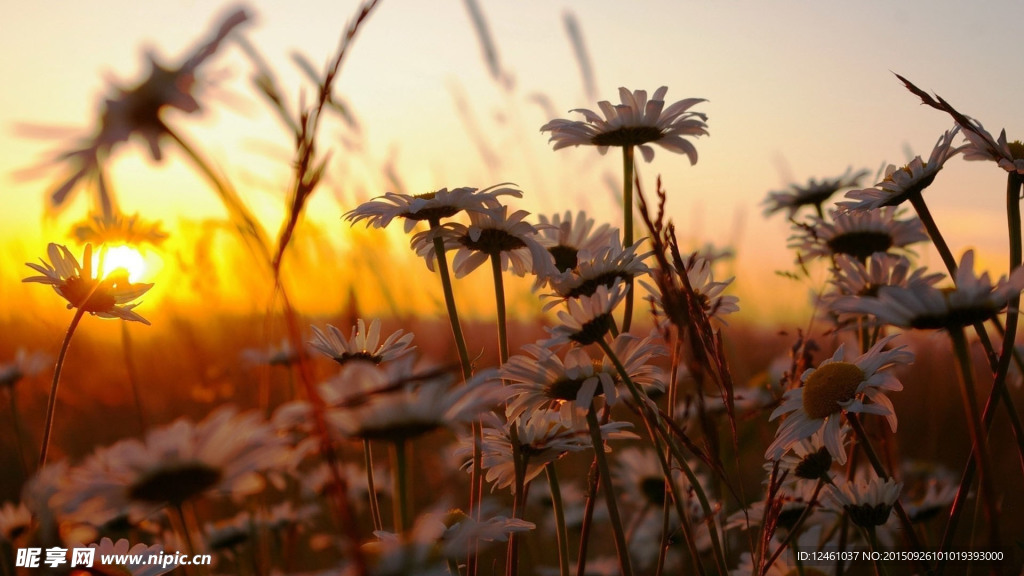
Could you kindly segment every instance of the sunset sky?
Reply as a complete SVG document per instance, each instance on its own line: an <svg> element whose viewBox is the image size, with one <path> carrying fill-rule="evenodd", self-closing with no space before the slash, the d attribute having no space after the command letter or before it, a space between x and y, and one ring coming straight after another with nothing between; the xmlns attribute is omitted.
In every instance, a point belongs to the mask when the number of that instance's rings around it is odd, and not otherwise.
<svg viewBox="0 0 1024 576"><path fill-rule="evenodd" d="M480 1L506 87L491 76L466 5L459 1L384 0L361 31L343 67L338 90L359 121L359 132L333 123L320 144L333 151L328 181L310 206L311 219L339 246L352 241L340 216L360 201L393 189L384 174L391 167L408 192L515 181L525 192L522 208L547 213L580 207L615 223L621 157L587 148L552 151L539 127L554 116L577 119L570 108L596 108L597 100L617 100L617 87L652 91L665 84L670 102L694 96L709 99L695 109L707 113L710 136L696 141L701 160L691 168L685 158L658 148L653 163L638 165L646 191L661 174L684 245L734 245L737 251L735 292L741 296L741 316L755 322L785 320L802 308L809 285L795 285L773 273L793 268L793 254L785 248L789 227L781 214L766 221L760 205L768 192L806 179L838 176L849 166L876 171L886 163L905 164L915 153L927 157L940 134L953 126L947 116L921 105L892 74L898 72L983 122L994 134L1004 127L1012 141L1023 134L1019 38L1024 6L1017 2L752 2ZM0 295L6 316L26 289L17 282L27 270L21 263L44 254L47 241L68 242L67 231L88 209L83 193L58 218L44 220L44 195L56 177L44 170L27 179L23 172L88 130L111 80L127 86L145 74L144 50L151 49L169 66L179 63L233 5L191 1L139 2L106 0L96 3L9 3L0 42L5 89L0 92L0 155L3 165L0 219ZM237 46L228 45L206 66L203 117L167 114L219 166L225 169L273 235L280 224L291 154L289 137L245 82L252 69ZM239 30L274 67L294 109L301 93L308 103L315 94L289 59L297 51L318 67L332 55L356 2L297 1L250 3L253 20ZM1005 273L1004 174L993 165L955 159L949 163L926 197L957 254L972 246L995 275ZM224 217L220 203L174 152L163 165L152 164L143 146L123 147L111 173L125 212L161 220L173 239L182 222ZM565 26L566 13L575 16L593 67L595 95L588 95ZM40 125L68 129L65 136L39 138ZM935 254L921 255L932 269L942 265Z"/></svg>

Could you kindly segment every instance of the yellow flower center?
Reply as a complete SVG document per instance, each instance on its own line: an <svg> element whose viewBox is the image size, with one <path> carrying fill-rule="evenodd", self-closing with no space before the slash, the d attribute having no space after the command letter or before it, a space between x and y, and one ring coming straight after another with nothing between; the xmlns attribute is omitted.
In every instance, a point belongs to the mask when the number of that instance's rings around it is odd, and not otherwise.
<svg viewBox="0 0 1024 576"><path fill-rule="evenodd" d="M840 403L851 400L856 393L858 387L865 380L865 375L861 369L854 364L843 362L834 362L823 366L814 371L808 378L804 386L803 395L803 410L810 418L821 419L836 413L841 409Z"/></svg>

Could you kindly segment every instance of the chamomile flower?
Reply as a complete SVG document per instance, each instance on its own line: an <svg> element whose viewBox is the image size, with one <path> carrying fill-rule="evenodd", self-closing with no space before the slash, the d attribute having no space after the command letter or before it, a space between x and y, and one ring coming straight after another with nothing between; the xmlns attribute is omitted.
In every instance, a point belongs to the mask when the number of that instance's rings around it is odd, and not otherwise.
<svg viewBox="0 0 1024 576"><path fill-rule="evenodd" d="M711 261L702 257L695 252L687 258L684 263L688 283L697 302L707 317L724 322L723 317L739 310L738 297L724 294L729 285L733 282L734 278L721 281L715 281ZM648 292L648 298L656 317L667 319L661 292L657 287L646 282L640 282ZM670 274L679 275L678 271L673 267Z"/></svg>
<svg viewBox="0 0 1024 576"><path fill-rule="evenodd" d="M768 216L785 209L791 219L802 206L813 206L820 211L821 205L835 194L842 190L855 187L860 184L860 180L868 174L868 170L861 170L853 174L850 166L841 176L834 178L829 178L818 181L812 177L805 186L791 184L787 190L769 192L768 198L761 204L765 205L764 215Z"/></svg>
<svg viewBox="0 0 1024 576"><path fill-rule="evenodd" d="M976 120L968 118L970 124L966 126L960 125L968 144L963 147L963 156L966 161L994 161L1002 168L1008 172L1024 175L1024 144L1019 139L1008 143L1005 129L1001 130L999 137L995 138Z"/></svg>
<svg viewBox="0 0 1024 576"><path fill-rule="evenodd" d="M995 316L1005 307L1012 296L1024 290L1024 268L1016 268L1008 278L1002 276L994 285L987 272L974 276L974 252L970 250L963 255L956 273L955 288L940 289L924 283L904 286L881 287L876 297L849 297L838 299L832 307L843 312L867 314L875 316L878 322L904 328L927 329L957 329L985 321Z"/></svg>
<svg viewBox="0 0 1024 576"><path fill-rule="evenodd" d="M67 247L50 242L48 246L49 263L41 259L41 264L27 263L28 266L43 275L25 278L22 282L35 282L51 285L56 292L68 302L68 308L80 308L89 313L104 318L119 318L149 324L147 320L132 310L139 304L132 302L140 297L151 288L154 284L130 283L127 274L124 270L117 270L101 279L94 275L91 244L85 246L82 266Z"/></svg>
<svg viewBox="0 0 1024 576"><path fill-rule="evenodd" d="M147 222L137 214L126 216L118 212L111 211L110 213L94 214L73 226L72 234L79 243L94 243L98 245L117 245L140 246L144 244L158 246L169 236L162 230L160 222Z"/></svg>
<svg viewBox="0 0 1024 576"><path fill-rule="evenodd" d="M5 502L0 508L0 539L10 543L15 541L18 537L27 532L31 525L32 521L32 513L25 504L20 502L16 504L9 502Z"/></svg>
<svg viewBox="0 0 1024 576"><path fill-rule="evenodd" d="M363 319L357 319L357 325L352 328L350 337L346 338L338 328L328 324L326 333L315 326L311 327L316 337L310 344L316 350L331 358L340 365L360 360L378 364L400 358L412 352L416 347L411 345L413 334L398 330L390 335L381 344L381 323L379 319L372 320L368 329Z"/></svg>
<svg viewBox="0 0 1024 576"><path fill-rule="evenodd" d="M541 226L538 227L538 242L547 249L554 259L556 272L566 272L576 269L580 262L588 259L599 251L609 246L613 239L618 237L618 230L605 223L595 228L595 220L589 217L581 210L574 217L571 211L566 211L563 215L555 214L550 217L542 214L538 216Z"/></svg>
<svg viewBox="0 0 1024 576"><path fill-rule="evenodd" d="M562 300L581 297L592 296L600 286L610 288L618 281L627 282L646 275L651 269L643 262L651 253L637 253L643 241L639 241L624 249L619 238L615 234L608 244L596 249L580 261L574 269L548 277L548 282L555 293L546 296L553 299L545 306L548 310Z"/></svg>
<svg viewBox="0 0 1024 576"><path fill-rule="evenodd" d="M509 214L507 205L486 213L470 213L470 225L450 221L436 230L429 230L416 234L412 241L413 250L424 259L429 269L433 272L436 259L434 238L440 236L446 250L456 250L453 265L456 278L462 278L492 258L499 257L502 271L510 268L514 274L522 277L531 272L545 278L555 272L553 258L537 240L537 229L524 219L530 214L522 209Z"/></svg>
<svg viewBox="0 0 1024 576"><path fill-rule="evenodd" d="M894 480L875 477L866 482L855 479L833 487L830 493L835 504L840 510L845 510L853 522L859 526L866 528L873 528L887 524L892 508L899 498L902 485Z"/></svg>
<svg viewBox="0 0 1024 576"><path fill-rule="evenodd" d="M450 190L446 188L418 195L408 195L389 192L384 195L369 201L346 213L344 217L353 224L365 220L368 227L383 228L396 218L404 219L405 233L411 232L418 222L425 221L434 225L463 211L471 213L484 213L499 209L501 205L498 198L504 196L522 197L522 192L505 184L498 184L482 190L468 187L455 188Z"/></svg>
<svg viewBox="0 0 1024 576"><path fill-rule="evenodd" d="M782 404L771 414L770 421L784 415L788 415L778 430L775 439L766 452L766 459L778 460L798 442L822 430L824 444L838 463L845 463L846 457L841 441L841 416L844 412L867 413L885 416L892 430L896 429L897 419L890 400L885 396L885 392L902 390L902 384L891 372L896 366L909 364L914 356L902 346L889 350L884 349L896 336L890 336L880 340L866 353L851 362L844 361L844 349L841 345L832 357L815 368L806 370L801 379L803 386L788 390L784 395Z"/></svg>
<svg viewBox="0 0 1024 576"><path fill-rule="evenodd" d="M604 117L590 110L584 109L571 110L585 116L583 121L560 119L553 120L541 127L541 132L550 132L555 151L569 146L590 145L597 146L600 153L605 154L609 146L624 147L638 146L645 160L649 162L653 159L654 151L648 144L656 144L670 151L686 154L692 164L697 163L697 150L686 137L707 135L706 114L689 110L694 106L707 100L696 98L685 99L672 104L666 108L664 98L668 88L662 86L649 99L646 90L629 91L625 87L619 90L621 104L613 105L607 101L597 103Z"/></svg>
<svg viewBox="0 0 1024 576"><path fill-rule="evenodd" d="M535 344L527 344L521 348L524 353L512 356L501 368L501 377L509 383L510 402L507 409L510 420L539 410L559 410L564 420L571 421L574 417L576 408L587 410L595 396L603 395L607 403L614 404L618 397L615 389L616 373L595 362L584 349L577 347L569 348L562 358L549 347Z"/></svg>
<svg viewBox="0 0 1024 576"><path fill-rule="evenodd" d="M915 157L909 164L900 168L890 164L886 169L884 180L871 188L849 191L844 195L852 200L837 203L841 207L853 210L864 210L892 206L897 206L930 186L946 161L960 152L963 148L951 146L960 127L955 127L941 136L933 149L928 161L924 162L920 156Z"/></svg>
<svg viewBox="0 0 1024 576"><path fill-rule="evenodd" d="M618 486L625 501L629 502L638 510L654 508L660 510L670 496L664 471L657 455L652 449L631 448L619 450L616 456L616 464L612 471L613 482ZM679 488L685 488L686 482L682 472L676 469L673 474L673 480ZM707 480L698 475L702 485Z"/></svg>
<svg viewBox="0 0 1024 576"><path fill-rule="evenodd" d="M797 233L790 238L789 248L794 248L806 258L825 258L838 255L847 255L863 261L876 252L888 252L895 249L904 249L911 244L929 240L923 225L916 216L903 221L897 219L898 213L896 208L888 207L875 210L845 211L831 210L829 220L813 217L807 224L796 224Z"/></svg>
<svg viewBox="0 0 1024 576"><path fill-rule="evenodd" d="M451 510L444 518L443 522L446 528L440 539L443 555L447 558L453 560L460 560L465 558L477 543L506 542L511 534L529 532L537 527L532 523L524 520L502 516L491 516L477 521L460 510Z"/></svg>
<svg viewBox="0 0 1024 576"><path fill-rule="evenodd" d="M551 336L544 344L548 346L571 342L584 346L594 343L604 338L613 326L614 320L612 313L625 297L630 288L617 279L611 287L603 285L597 287L592 295L567 300L567 310L558 311L559 325L548 329Z"/></svg>

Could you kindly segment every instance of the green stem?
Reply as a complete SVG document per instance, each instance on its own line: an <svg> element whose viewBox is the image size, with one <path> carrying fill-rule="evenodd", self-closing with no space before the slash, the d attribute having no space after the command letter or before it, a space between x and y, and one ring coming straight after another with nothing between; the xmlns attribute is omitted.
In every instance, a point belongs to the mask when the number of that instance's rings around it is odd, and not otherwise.
<svg viewBox="0 0 1024 576"><path fill-rule="evenodd" d="M41 470L46 463L51 436L58 388L63 366L72 337L85 312L84 307L77 307L70 323L60 349L55 368L48 401L38 467ZM82 302L86 302L93 296L91 292Z"/></svg>
<svg viewBox="0 0 1024 576"><path fill-rule="evenodd" d="M395 440L392 445L393 467L392 465L393 483L395 492L394 523L396 533L403 535L411 528L411 505L409 492L408 473L408 440Z"/></svg>
<svg viewBox="0 0 1024 576"><path fill-rule="evenodd" d="M622 146L623 153L623 247L627 248L634 243L633 219L633 188L634 166L634 149L632 145ZM622 332L628 332L631 325L634 304L633 279L628 280L628 291L626 296L622 326Z"/></svg>
<svg viewBox="0 0 1024 576"><path fill-rule="evenodd" d="M375 487L371 441L367 439L363 439L364 463L366 470L367 485L369 504L374 530L379 531L383 530L383 522L381 516L379 504Z"/></svg>
<svg viewBox="0 0 1024 576"><path fill-rule="evenodd" d="M554 464L554 462L549 462L545 467L551 497L555 523L558 548L560 576L569 576L569 553L568 536L566 528L563 503L558 479Z"/></svg>
<svg viewBox="0 0 1024 576"><path fill-rule="evenodd" d="M996 495L994 489L991 464L986 442L986 436L982 423L975 392L972 363L970 357L970 351L964 330L960 328L948 330L953 342L954 351L960 368L961 393L965 408L965 414L972 441L974 460L980 475L981 498L984 502L990 526L990 543L993 549L999 549L998 521L999 517L995 502Z"/></svg>
<svg viewBox="0 0 1024 576"><path fill-rule="evenodd" d="M604 441L594 407L592 403L587 410L587 421L591 436L600 475L603 480L603 490L605 497L605 501L613 531L614 540L622 576L632 576L632 569L629 557L629 553L622 522L619 513L610 471L604 448Z"/></svg>

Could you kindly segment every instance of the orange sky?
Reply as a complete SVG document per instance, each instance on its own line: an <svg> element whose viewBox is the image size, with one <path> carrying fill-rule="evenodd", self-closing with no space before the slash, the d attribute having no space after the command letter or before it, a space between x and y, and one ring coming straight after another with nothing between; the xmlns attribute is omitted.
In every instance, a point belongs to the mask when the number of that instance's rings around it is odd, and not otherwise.
<svg viewBox="0 0 1024 576"><path fill-rule="evenodd" d="M790 230L781 217L762 219L760 203L768 192L795 180L838 175L850 165L874 170L886 162L905 163L909 150L926 156L950 120L918 103L891 74L895 71L940 94L996 131L1005 126L1012 139L1024 131L1018 105L1022 79L1015 73L1018 31L1024 7L1009 1L983 4L873 1L850 6L778 2L687 3L651 1L632 11L620 2L480 2L510 88L504 89L490 76L464 3L384 0L355 42L338 87L360 121L359 133L333 125L322 142L334 152L328 181L309 208L316 236L349 258L356 243L339 217L357 201L390 190L384 171L390 165L410 191L511 181L525 190L524 208L547 212L583 207L604 219L619 219L607 181L619 182L619 156L600 157L592 148L553 152L538 128L552 118L535 100L541 94L560 118L576 107L596 108L595 100L586 95L562 18L568 9L576 16L593 64L597 99L615 99L619 86L652 90L667 84L669 100L703 96L711 135L696 142L701 160L692 169L683 157L658 149L654 162L638 167L648 190L661 173L685 243L736 244L741 317L754 322L792 321L810 287L779 278L773 271L792 268L792 254L784 248ZM110 78L128 83L141 74L144 48L152 48L170 64L180 59L229 6L180 1L145 3L109 0L101 6L63 3L21 3L8 6L0 48L8 56L0 65L8 88L0 92L0 153L4 159L0 244L1 314L14 313L10 303L53 297L20 284L24 261L43 255L48 241L67 241L66 229L86 212L83 197L58 219L43 221L42 197L51 179L15 177L16 171L37 164L65 139L27 139L19 125L53 125L83 130L89 125ZM244 82L250 69L233 46L212 60L203 118L170 116L229 174L272 233L280 224L290 156L288 137ZM187 253L202 219L223 217L223 210L203 182L176 156L156 167L140 147L128 147L115 160L111 173L126 211L161 220L172 234L171 249ZM275 67L293 105L303 91L307 102L314 94L288 59L297 50L318 66L329 57L356 2L253 3L254 21L243 32ZM973 246L998 275L1003 273L1003 175L991 165L952 160L927 196L956 253ZM492 156L480 151L454 102L460 97ZM430 306L437 299L394 287L412 306ZM163 290L180 290L178 278L152 278ZM344 270L320 271L324 280L344 284ZM388 234L395 249L404 249L404 237ZM940 264L936 256L922 255L933 268ZM412 265L404 254L398 265Z"/></svg>

